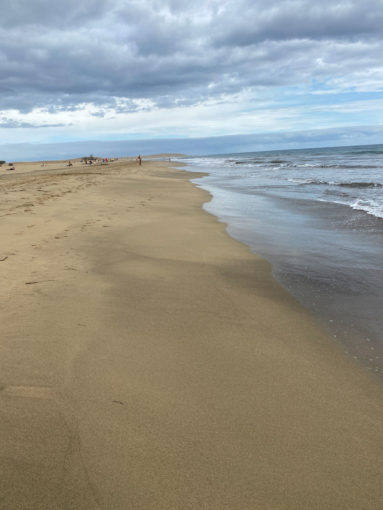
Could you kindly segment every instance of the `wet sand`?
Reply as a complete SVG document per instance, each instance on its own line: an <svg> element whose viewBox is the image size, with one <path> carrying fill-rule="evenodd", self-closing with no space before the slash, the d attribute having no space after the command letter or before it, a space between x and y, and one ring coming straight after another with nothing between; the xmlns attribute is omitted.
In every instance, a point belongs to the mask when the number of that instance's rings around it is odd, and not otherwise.
<svg viewBox="0 0 383 510"><path fill-rule="evenodd" d="M261 193L241 194L237 196L232 192L205 185L206 177L196 181L198 185L212 193L215 198L204 206L207 211L213 214L228 225L227 230L232 237L246 244L256 253L262 256L272 264L274 277L309 310L321 319L348 353L367 369L383 379L383 316L381 312L383 305L383 269L382 264L383 242L383 220L358 211L353 213L350 220L349 208L340 204L327 204L306 200L291 200L265 196Z"/></svg>
<svg viewBox="0 0 383 510"><path fill-rule="evenodd" d="M1 434L2 440L0 509L24 509L249 509L379 509L382 498L383 453L382 385L350 360L309 313L299 305L272 279L270 265L226 234L225 226L200 208L210 197L187 181L190 176L163 163L145 161L140 168L135 161L122 160L110 165L65 167L64 163L17 166L13 173L0 168L0 239L1 311L0 364Z"/></svg>

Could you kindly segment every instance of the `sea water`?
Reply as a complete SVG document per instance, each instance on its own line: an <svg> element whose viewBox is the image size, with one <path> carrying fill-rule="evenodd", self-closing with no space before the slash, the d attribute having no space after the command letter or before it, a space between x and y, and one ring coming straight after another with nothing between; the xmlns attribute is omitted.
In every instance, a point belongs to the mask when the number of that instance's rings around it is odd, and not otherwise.
<svg viewBox="0 0 383 510"><path fill-rule="evenodd" d="M253 251L271 261L275 278L306 307L315 312L329 327L336 340L341 342L347 352L370 370L383 374L383 145L274 151L216 155L206 157L178 158L189 170L209 173L206 177L195 179L196 184L211 193L213 199L203 207L227 224L230 235L248 244Z"/></svg>

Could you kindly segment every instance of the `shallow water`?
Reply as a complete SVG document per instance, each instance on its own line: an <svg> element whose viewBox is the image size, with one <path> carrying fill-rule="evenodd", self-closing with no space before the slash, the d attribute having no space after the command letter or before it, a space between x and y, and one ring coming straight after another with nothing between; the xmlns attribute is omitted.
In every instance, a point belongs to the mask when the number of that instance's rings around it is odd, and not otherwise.
<svg viewBox="0 0 383 510"><path fill-rule="evenodd" d="M265 257L272 263L274 276L305 306L319 315L329 326L334 336L342 342L349 354L362 362L370 370L383 374L383 220L383 146L377 146L287 151L216 156L184 160L192 170L209 172L209 176L195 180L197 185L211 192L213 199L203 207L228 225L228 232L234 237L248 244L253 251Z"/></svg>

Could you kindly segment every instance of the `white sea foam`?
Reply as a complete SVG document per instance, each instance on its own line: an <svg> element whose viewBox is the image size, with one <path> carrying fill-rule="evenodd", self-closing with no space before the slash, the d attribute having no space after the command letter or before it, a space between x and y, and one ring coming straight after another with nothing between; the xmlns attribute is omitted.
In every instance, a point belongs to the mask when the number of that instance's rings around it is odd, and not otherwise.
<svg viewBox="0 0 383 510"><path fill-rule="evenodd" d="M345 200L334 199L318 198L317 201L327 203L331 203L338 204L349 207L351 209L364 212L372 216L383 219L383 203L381 203L359 199L353 202Z"/></svg>
<svg viewBox="0 0 383 510"><path fill-rule="evenodd" d="M364 201L360 199L358 199L352 204L351 205L352 209L364 211L371 215L379 218L383 218L383 200L379 203L375 201Z"/></svg>

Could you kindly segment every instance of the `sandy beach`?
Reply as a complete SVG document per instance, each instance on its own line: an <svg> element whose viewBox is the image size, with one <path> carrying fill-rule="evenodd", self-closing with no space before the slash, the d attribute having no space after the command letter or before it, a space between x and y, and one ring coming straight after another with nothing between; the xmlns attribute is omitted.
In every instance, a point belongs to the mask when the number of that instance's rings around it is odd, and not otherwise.
<svg viewBox="0 0 383 510"><path fill-rule="evenodd" d="M383 420L381 383L344 353L342 346L272 278L270 264L227 235L225 225L201 209L210 196L188 181L197 176L173 168L170 163L145 160L141 166L128 158L108 165L81 165L77 161L70 169L62 162L15 164L15 172L0 167L0 321L1 477L0 508L6 510L115 510L227 509L232 510L379 510L383 496Z"/></svg>

